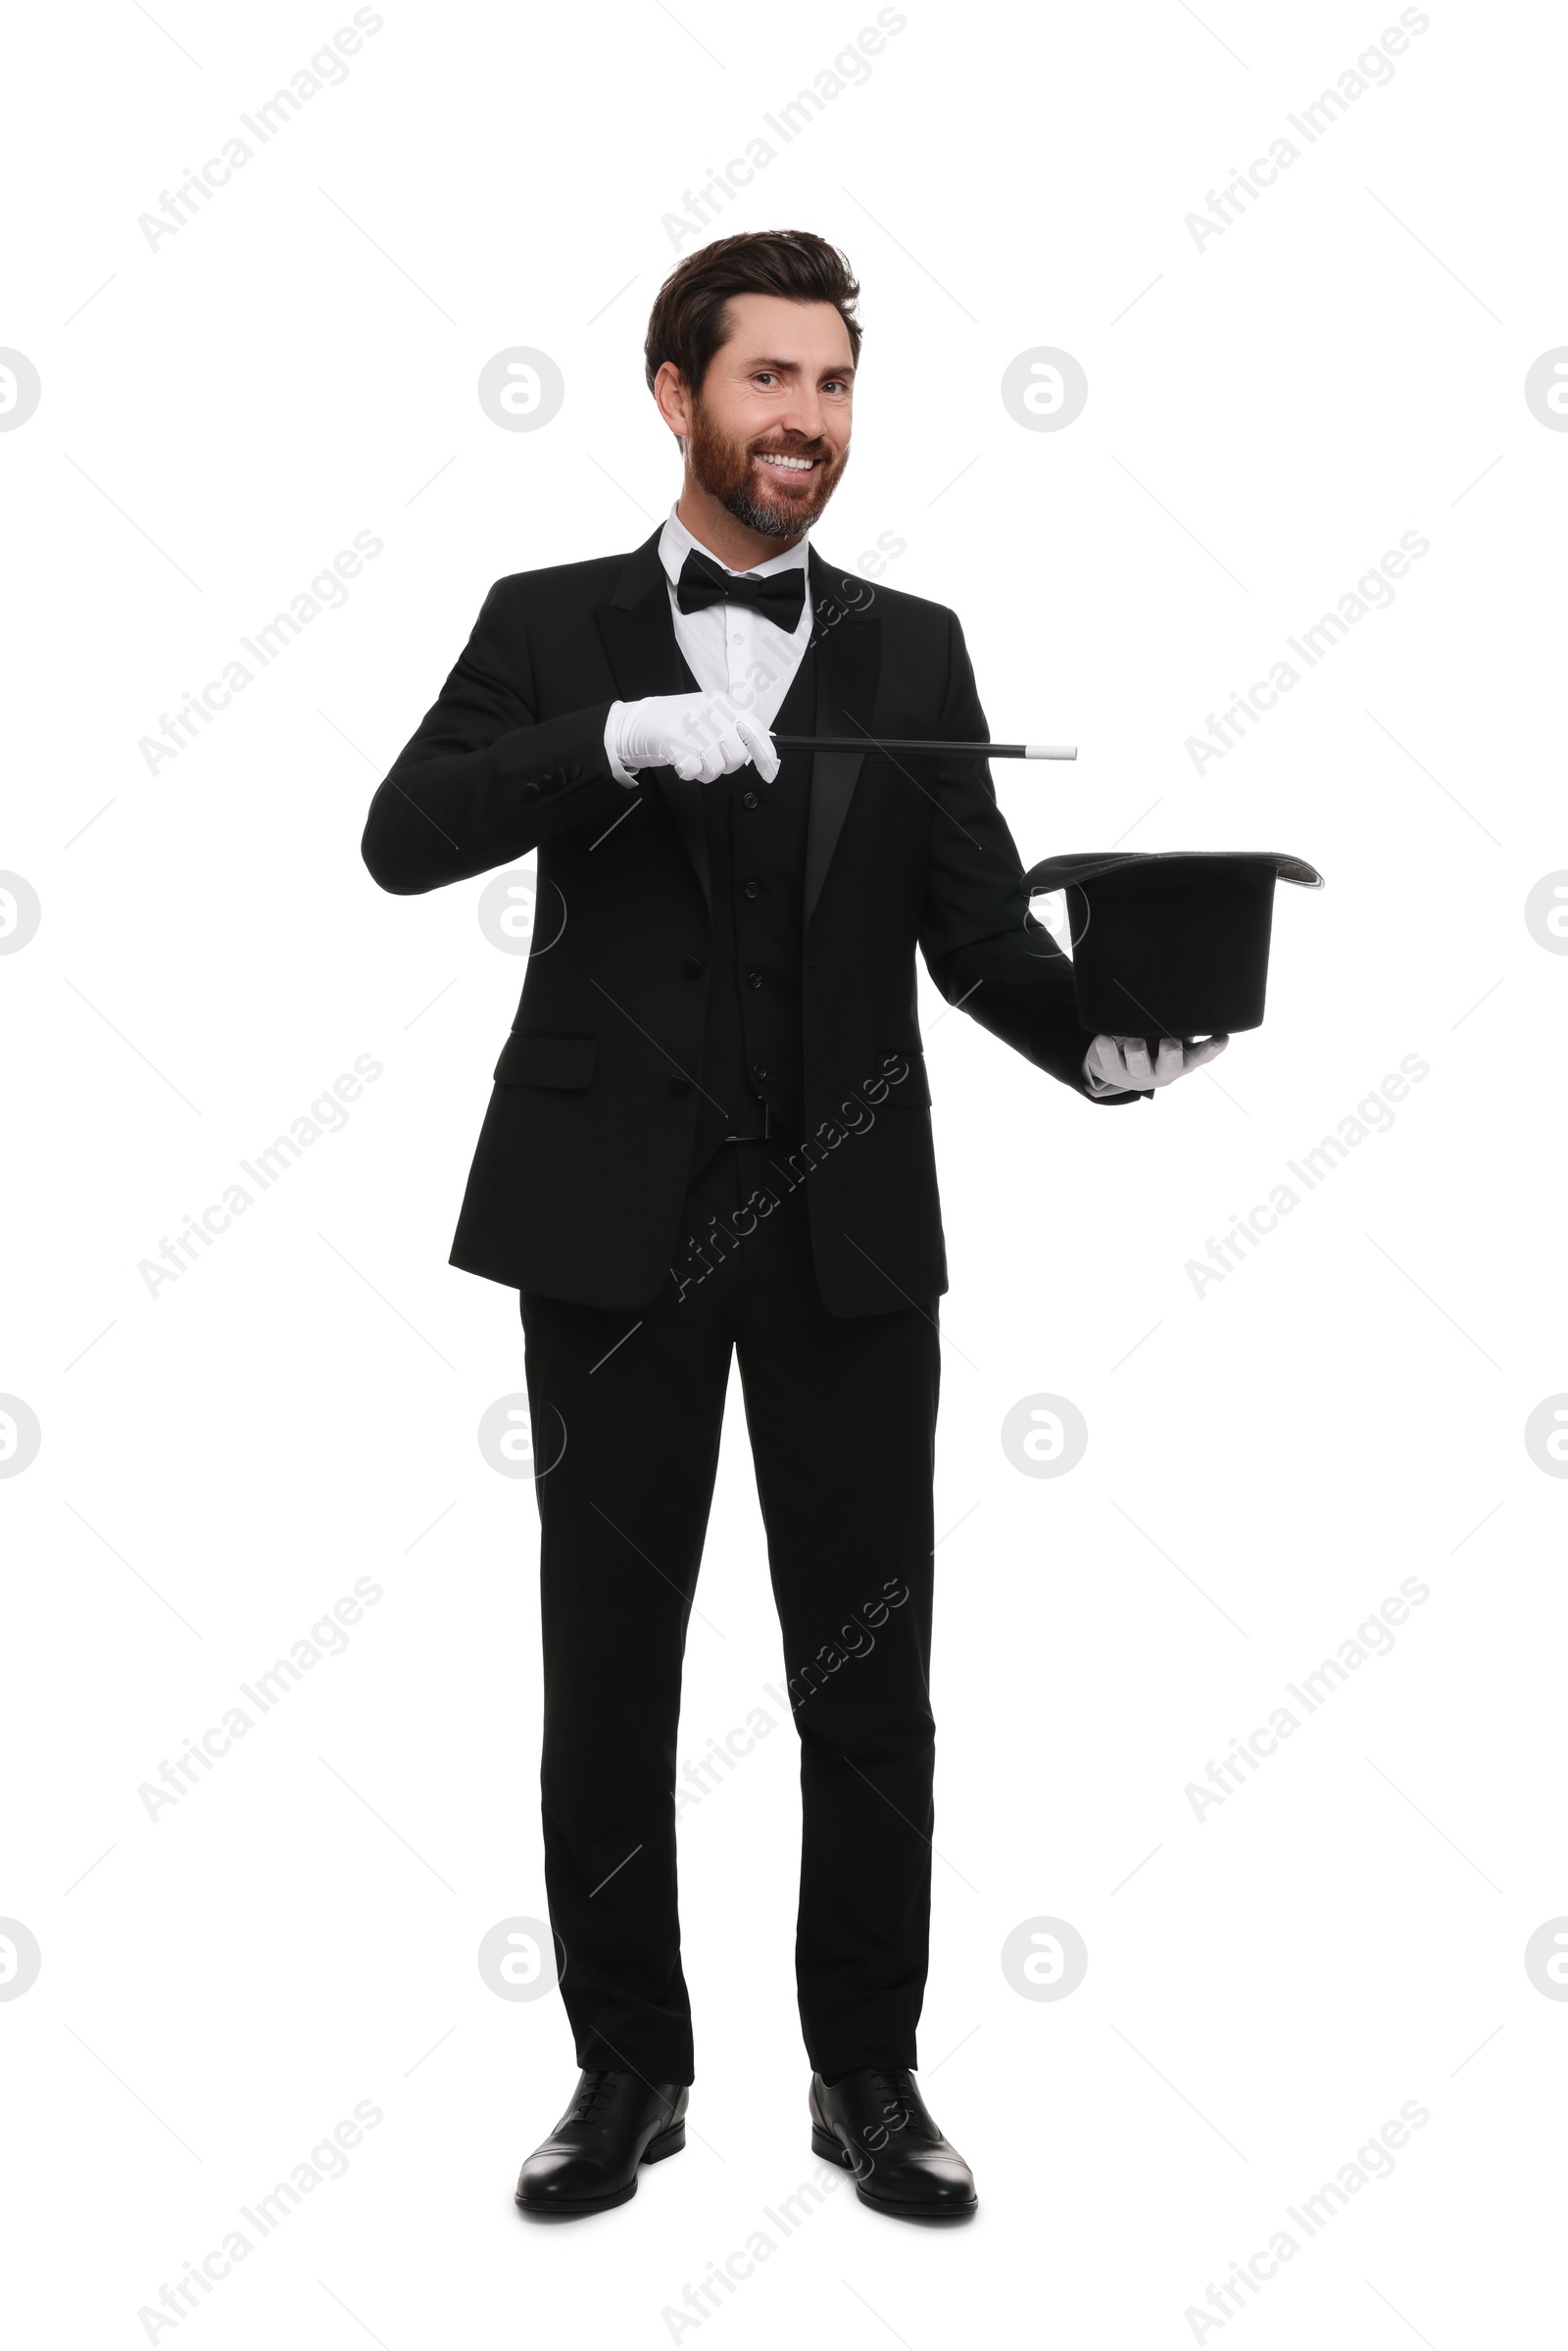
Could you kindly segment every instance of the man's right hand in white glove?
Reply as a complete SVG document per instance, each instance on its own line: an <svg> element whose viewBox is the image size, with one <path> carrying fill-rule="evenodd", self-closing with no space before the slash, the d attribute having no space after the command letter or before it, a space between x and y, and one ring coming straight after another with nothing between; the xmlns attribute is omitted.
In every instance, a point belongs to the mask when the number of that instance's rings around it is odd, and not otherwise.
<svg viewBox="0 0 1568 2351"><path fill-rule="evenodd" d="M736 710L726 694L694 692L612 704L604 741L615 778L628 786L636 780L634 771L647 766L671 765L684 780L707 783L753 762L765 782L775 780L780 762L768 732L754 715Z"/></svg>

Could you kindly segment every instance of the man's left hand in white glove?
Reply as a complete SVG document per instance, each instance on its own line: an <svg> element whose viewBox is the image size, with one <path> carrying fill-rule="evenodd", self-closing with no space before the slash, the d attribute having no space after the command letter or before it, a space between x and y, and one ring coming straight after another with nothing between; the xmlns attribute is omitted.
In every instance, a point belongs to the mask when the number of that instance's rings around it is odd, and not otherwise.
<svg viewBox="0 0 1568 2351"><path fill-rule="evenodd" d="M1162 1088L1216 1057L1228 1046L1228 1035L1219 1035L1194 1045L1167 1038L1159 1041L1156 1056L1152 1060L1146 1038L1100 1035L1095 1038L1085 1058L1084 1069L1094 1099L1121 1093L1146 1092Z"/></svg>

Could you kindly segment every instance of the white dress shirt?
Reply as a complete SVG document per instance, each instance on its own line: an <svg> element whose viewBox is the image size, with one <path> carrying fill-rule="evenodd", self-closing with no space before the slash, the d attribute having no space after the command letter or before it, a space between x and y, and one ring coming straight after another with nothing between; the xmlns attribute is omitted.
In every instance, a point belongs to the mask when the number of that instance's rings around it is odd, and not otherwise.
<svg viewBox="0 0 1568 2351"><path fill-rule="evenodd" d="M732 694L737 709L752 712L769 729L789 691L811 635L812 613L808 576L800 623L790 632L750 605L715 604L689 613L680 610L675 591L687 555L695 549L721 570L734 571L690 534L673 506L661 533L659 552L665 573L676 642L701 692ZM808 538L804 535L794 548L736 576L766 577L808 564ZM618 702L610 711L606 736L612 770L619 782L628 785L635 779L620 763L612 747Z"/></svg>

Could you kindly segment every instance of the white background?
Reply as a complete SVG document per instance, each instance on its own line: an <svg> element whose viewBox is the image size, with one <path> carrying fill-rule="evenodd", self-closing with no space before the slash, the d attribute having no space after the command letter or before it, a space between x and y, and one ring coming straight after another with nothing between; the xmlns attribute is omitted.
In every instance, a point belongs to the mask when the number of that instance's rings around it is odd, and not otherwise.
<svg viewBox="0 0 1568 2351"><path fill-rule="evenodd" d="M798 1845L794 1745L737 1394L689 1647L683 1755L768 1705L777 1731L682 1823L682 1895L699 2053L690 2144L622 2210L565 2230L524 2225L511 2186L574 2079L560 2002L498 1999L475 1961L496 1921L541 1914L535 1504L478 1452L480 1413L523 1385L515 1297L446 1265L463 1181L523 969L479 929L480 880L412 901L377 894L358 857L365 808L502 573L633 546L668 509L676 466L641 380L646 313L677 251L662 219L872 21L871 8L388 6L357 58L181 230L152 250L137 222L348 19L309 0L254 10L99 2L15 27L4 168L12 251L0 336L40 370L38 413L0 441L10 694L1 862L39 894L38 935L1 964L11 1234L0 1383L39 1417L38 1458L3 1482L7 1840L0 1908L38 1937L42 1974L1 2012L18 2340L141 2343L139 2315L362 2100L383 2114L349 2161L159 2342L664 2344L1011 2340L1467 2346L1533 2339L1559 2303L1564 2010L1526 1977L1526 1938L1563 1911L1561 1485L1526 1454L1526 1414L1567 1386L1557 1228L1562 961L1529 934L1526 893L1560 866L1563 438L1526 407L1525 370L1562 341L1561 21L1541 10L1432 5L1429 27L1237 222L1200 247L1184 221L1376 40L1397 10L1132 0L1113 10L910 4L872 70L775 157L718 226L810 226L844 245L865 289L855 458L818 541L849 568L887 530L908 543L885 579L960 612L994 732L1078 741L1077 767L996 770L1020 851L1266 846L1313 859L1326 891L1279 893L1268 1024L1150 1109L1093 1112L921 988L951 1259L938 1483L938 1865L921 2082L979 2178L980 2218L956 2234L903 2229L837 2192L786 2237L760 2216L813 2175L790 1961ZM156 775L137 746L362 530L384 542L351 591ZM365 1575L383 1592L349 1639L156 1822L137 1791ZM1431 550L1245 740L1199 774L1184 744L1409 530ZM156 1298L137 1269L363 1053L383 1065L349 1116ZM1200 1820L1186 1791L1409 1576L1428 1599L1255 1776ZM1187 1268L1408 1054L1431 1074L1236 1270L1199 1295ZM549 352L567 390L547 429L500 431L474 395L483 363L514 344ZM1037 345L1076 356L1090 399L1070 428L1026 432L1001 404L1003 368ZM1060 1480L1020 1476L1001 1448L1004 1413L1038 1393L1079 1405L1089 1450ZM1068 1999L1024 1999L1002 1973L1004 1936L1040 1916L1077 1928L1090 1969ZM1286 2218L1409 2100L1431 2118L1313 2238ZM1300 2252L1209 2332L1184 2314L1284 2226ZM777 2249L699 2324L681 2294L762 2227Z"/></svg>

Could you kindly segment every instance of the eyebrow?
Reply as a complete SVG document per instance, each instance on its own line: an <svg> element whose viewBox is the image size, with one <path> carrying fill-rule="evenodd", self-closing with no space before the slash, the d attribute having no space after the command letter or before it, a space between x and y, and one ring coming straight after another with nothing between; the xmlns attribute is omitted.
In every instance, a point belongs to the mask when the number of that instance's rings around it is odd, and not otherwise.
<svg viewBox="0 0 1568 2351"><path fill-rule="evenodd" d="M765 367L782 372L804 372L803 362L763 356L751 359L746 363L748 369ZM819 371L824 375L839 377L854 377L856 370L854 365L850 364L825 367Z"/></svg>

